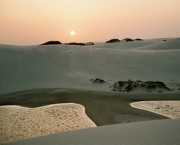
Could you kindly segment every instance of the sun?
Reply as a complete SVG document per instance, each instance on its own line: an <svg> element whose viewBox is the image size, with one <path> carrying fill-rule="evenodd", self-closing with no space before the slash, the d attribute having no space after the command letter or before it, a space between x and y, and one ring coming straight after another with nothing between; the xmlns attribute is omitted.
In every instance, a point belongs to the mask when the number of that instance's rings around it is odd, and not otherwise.
<svg viewBox="0 0 180 145"><path fill-rule="evenodd" d="M71 36L75 36L76 34L76 32L75 31L71 31L70 34Z"/></svg>

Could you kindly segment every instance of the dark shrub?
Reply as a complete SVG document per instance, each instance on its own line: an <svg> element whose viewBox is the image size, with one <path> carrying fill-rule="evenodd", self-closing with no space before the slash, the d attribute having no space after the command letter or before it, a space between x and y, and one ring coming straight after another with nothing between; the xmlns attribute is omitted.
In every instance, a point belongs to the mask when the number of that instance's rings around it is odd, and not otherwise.
<svg viewBox="0 0 180 145"><path fill-rule="evenodd" d="M105 43L110 43L121 42L119 39L112 39L108 41Z"/></svg>
<svg viewBox="0 0 180 145"><path fill-rule="evenodd" d="M138 38L136 39L134 40L136 41L144 41L142 39Z"/></svg>
<svg viewBox="0 0 180 145"><path fill-rule="evenodd" d="M63 44L61 42L57 41L50 41L46 42L40 45L52 45Z"/></svg>
<svg viewBox="0 0 180 145"><path fill-rule="evenodd" d="M64 43L67 45L74 45L85 46L87 44L83 43L71 42L69 43Z"/></svg>
<svg viewBox="0 0 180 145"><path fill-rule="evenodd" d="M93 42L90 42L86 43L86 45L94 45L94 43Z"/></svg>
<svg viewBox="0 0 180 145"><path fill-rule="evenodd" d="M129 38L124 38L126 39L122 39L127 42L134 41L133 39Z"/></svg>

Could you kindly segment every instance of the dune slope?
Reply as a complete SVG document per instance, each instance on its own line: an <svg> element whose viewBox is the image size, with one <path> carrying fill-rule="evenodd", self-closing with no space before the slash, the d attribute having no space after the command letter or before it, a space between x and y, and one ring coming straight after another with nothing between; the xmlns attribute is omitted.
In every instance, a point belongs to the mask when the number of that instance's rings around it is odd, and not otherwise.
<svg viewBox="0 0 180 145"><path fill-rule="evenodd" d="M44 107L34 108L28 108L17 106L11 105L13 106L0 106L0 144L2 143L15 141L24 139L31 138L44 135L61 132L72 130L82 129L84 128L95 127L96 125L89 119L85 113L85 109L82 105L70 103L65 103L67 104L61 104L49 105Z"/></svg>
<svg viewBox="0 0 180 145"><path fill-rule="evenodd" d="M158 40L147 40L140 42L121 42L117 44L99 44L92 46L82 46L84 47L76 46L59 45L47 46L18 46L0 45L0 93L6 93L20 90L36 88L57 88L61 87L66 88L71 88L91 90L102 90L104 91L109 90L109 86L120 80L127 80L127 79L148 81L150 80L168 82L172 80L176 82L180 82L180 65L179 67L180 59L180 39L171 39L165 42ZM109 82L109 84L97 85L93 85L88 81L93 78L101 78ZM147 50L147 46L153 48L153 50ZM162 46L164 50L158 50ZM165 50L164 46L168 47Z"/></svg>

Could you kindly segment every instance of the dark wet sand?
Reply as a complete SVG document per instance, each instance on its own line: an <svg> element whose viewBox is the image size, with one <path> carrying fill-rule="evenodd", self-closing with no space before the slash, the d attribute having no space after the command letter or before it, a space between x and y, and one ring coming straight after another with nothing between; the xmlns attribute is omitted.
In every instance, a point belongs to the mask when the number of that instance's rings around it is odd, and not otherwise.
<svg viewBox="0 0 180 145"><path fill-rule="evenodd" d="M144 94L126 93L101 92L89 91L83 91L59 89L34 89L32 90L28 90L2 95L0 95L0 105L18 105L32 108L37 107L43 106L51 104L64 103L75 103L80 104L84 106L86 110L86 114L95 122L97 126L125 123L129 122L133 122L149 120L164 119L168 118L160 115L159 115L146 111L133 108L129 105L132 102L140 101L155 100L180 100L180 93L172 93L166 94L160 93L154 94L148 93Z"/></svg>

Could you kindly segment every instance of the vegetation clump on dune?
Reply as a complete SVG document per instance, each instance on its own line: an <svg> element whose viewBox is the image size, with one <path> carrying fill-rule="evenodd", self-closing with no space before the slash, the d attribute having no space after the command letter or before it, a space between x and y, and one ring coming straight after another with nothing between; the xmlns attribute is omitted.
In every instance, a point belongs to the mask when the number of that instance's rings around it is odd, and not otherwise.
<svg viewBox="0 0 180 145"><path fill-rule="evenodd" d="M79 43L75 42L72 42L68 43L64 43L67 45L76 45L85 46L85 43Z"/></svg>
<svg viewBox="0 0 180 145"><path fill-rule="evenodd" d="M119 81L113 84L110 88L112 88L113 91L126 92L130 92L135 90L139 90L138 89L143 91L150 92L156 91L160 92L165 91L171 91L163 82L153 81L151 81L143 82L139 80L137 81L127 80L129 81Z"/></svg>
<svg viewBox="0 0 180 145"><path fill-rule="evenodd" d="M94 45L94 43L93 42L90 42L86 43L86 45Z"/></svg>
<svg viewBox="0 0 180 145"><path fill-rule="evenodd" d="M127 42L134 41L133 39L129 38L124 38L126 39L122 39Z"/></svg>
<svg viewBox="0 0 180 145"><path fill-rule="evenodd" d="M144 41L142 39L138 38L136 39L134 40L136 41Z"/></svg>
<svg viewBox="0 0 180 145"><path fill-rule="evenodd" d="M83 46L94 45L94 43L93 42L83 43L71 42L69 43L64 43L67 45L76 45Z"/></svg>
<svg viewBox="0 0 180 145"><path fill-rule="evenodd" d="M52 45L63 44L59 41L49 41L47 42L46 42L40 45Z"/></svg>
<svg viewBox="0 0 180 145"><path fill-rule="evenodd" d="M97 78L95 79L91 79L89 80L93 83L100 84L105 83L105 81L101 79Z"/></svg>
<svg viewBox="0 0 180 145"><path fill-rule="evenodd" d="M106 43L110 43L121 42L119 39L112 39L108 41L106 41Z"/></svg>

